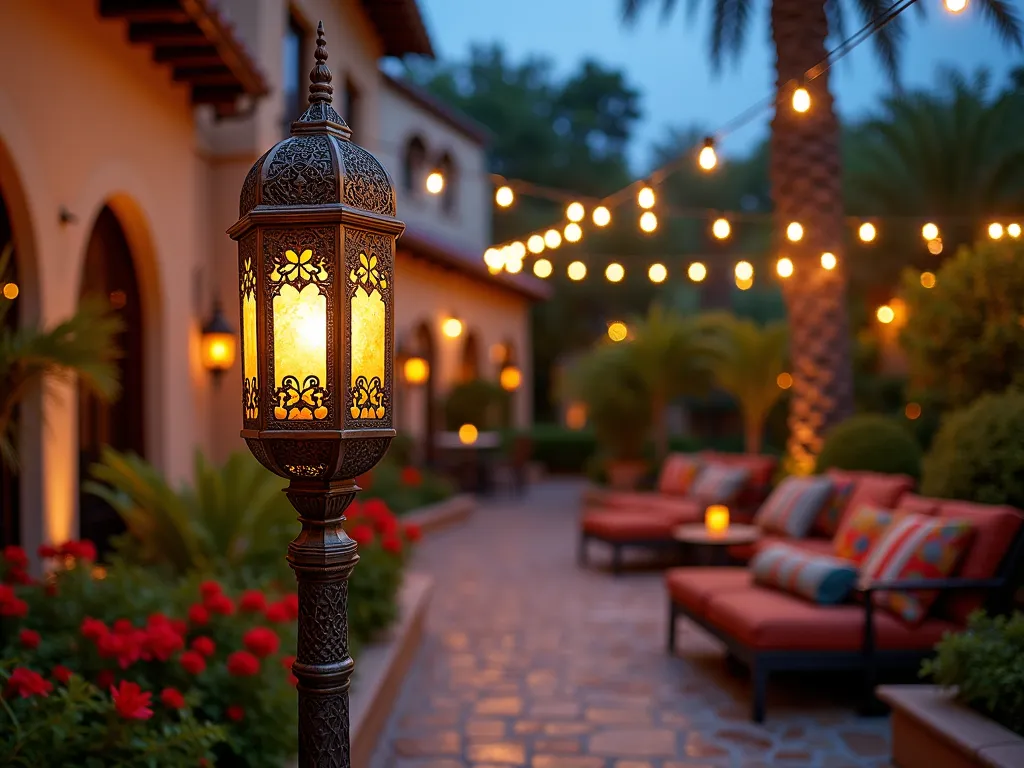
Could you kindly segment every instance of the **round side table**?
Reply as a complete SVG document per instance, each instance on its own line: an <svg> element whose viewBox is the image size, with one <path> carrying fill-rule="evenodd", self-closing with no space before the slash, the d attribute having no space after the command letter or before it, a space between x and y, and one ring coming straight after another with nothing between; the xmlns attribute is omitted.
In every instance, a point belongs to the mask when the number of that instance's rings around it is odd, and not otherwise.
<svg viewBox="0 0 1024 768"><path fill-rule="evenodd" d="M687 564L706 566L720 566L732 564L727 548L735 545L752 544L760 538L760 531L757 526L744 524L730 524L727 530L713 533L708 531L703 523L679 525L673 532L673 538L684 546Z"/></svg>

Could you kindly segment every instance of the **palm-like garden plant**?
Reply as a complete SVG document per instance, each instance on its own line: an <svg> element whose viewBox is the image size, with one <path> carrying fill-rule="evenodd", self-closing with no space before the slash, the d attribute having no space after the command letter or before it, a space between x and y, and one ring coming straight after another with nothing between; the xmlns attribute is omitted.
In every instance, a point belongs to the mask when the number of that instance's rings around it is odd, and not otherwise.
<svg viewBox="0 0 1024 768"><path fill-rule="evenodd" d="M805 73L827 58L826 44L830 31L844 35L846 5L839 0L771 0L770 4L750 0L708 0L712 6L710 52L713 65L718 68L727 56L735 56L743 50L754 9L768 4L776 59L777 105L772 122L770 174L776 221L776 252L792 258L797 271L786 283L794 367L793 403L791 408L789 453L796 467L809 468L821 446L824 433L852 411L852 381L848 326L844 303L845 277L842 269L844 230L839 123L834 108L827 69L814 79L805 82ZM1007 41L1019 46L1022 38L1020 20L1010 0L977 0L978 7ZM888 73L896 76L898 44L903 33L900 17L874 34L875 46ZM802 115L784 105L794 81L810 92L812 108ZM867 23L881 16L894 5L888 0L857 0L853 5ZM657 4L649 0L621 0L626 21L634 20L644 8ZM783 243L782 234L792 220L803 224L806 236L798 243ZM827 272L817 266L821 253L828 251L838 255L840 268ZM661 0L662 11L667 15L680 5L676 0ZM688 0L691 10L700 4L699 0Z"/></svg>
<svg viewBox="0 0 1024 768"><path fill-rule="evenodd" d="M85 388L104 400L114 399L120 391L115 361L119 355L115 339L121 328L120 321L101 305L91 301L84 301L75 315L47 330L32 326L12 328L4 322L8 312L14 311L14 302L0 296L0 460L12 469L17 467L15 416L18 405L48 377L67 379L76 377ZM13 248L9 243L0 253L0 276L6 274L13 255Z"/></svg>

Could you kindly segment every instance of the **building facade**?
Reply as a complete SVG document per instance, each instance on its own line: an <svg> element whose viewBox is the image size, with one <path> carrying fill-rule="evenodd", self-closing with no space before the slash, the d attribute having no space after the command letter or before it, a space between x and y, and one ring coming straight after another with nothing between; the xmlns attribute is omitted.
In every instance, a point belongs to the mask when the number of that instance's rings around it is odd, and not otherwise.
<svg viewBox="0 0 1024 768"><path fill-rule="evenodd" d="M378 156L396 179L400 214L410 225L400 242L396 272L396 332L400 342L431 358L430 381L398 392L399 428L425 440L444 393L454 382L471 374L494 379L499 344L521 367L524 383L515 394L516 422L529 422L529 302L543 295L536 282L519 276L491 276L479 259L489 240L491 191L485 165L486 136L477 127L380 72L383 57L433 53L415 0L53 0L0 5L0 246L13 242L15 259L3 281L19 286L9 323L50 327L72 315L84 297L96 294L124 319L119 366L124 393L113 405L95 402L72 381L49 381L19 409L17 476L5 470L0 485L3 541L35 548L40 542L104 535L117 526L110 511L82 492L82 480L103 445L136 452L158 467L172 483L189 481L195 450L219 460L244 447L239 437L241 387L238 364L217 382L202 365L201 330L217 302L237 328L238 308L235 244L223 233L237 219L239 191L248 168L283 134L304 103L317 20L326 28L337 108L352 125L355 139ZM424 169L443 160L451 170L445 194L429 198L420 183ZM452 316L464 322L461 338L443 337L440 324Z"/></svg>

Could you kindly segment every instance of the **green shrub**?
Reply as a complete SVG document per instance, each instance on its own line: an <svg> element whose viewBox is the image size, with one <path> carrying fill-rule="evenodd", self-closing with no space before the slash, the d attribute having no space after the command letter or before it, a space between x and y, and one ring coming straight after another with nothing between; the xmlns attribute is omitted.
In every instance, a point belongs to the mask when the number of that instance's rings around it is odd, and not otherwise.
<svg viewBox="0 0 1024 768"><path fill-rule="evenodd" d="M399 465L387 458L370 472L356 479L362 490L358 497L362 500L377 499L384 501L392 512L400 515L427 505L436 503L452 496L455 492L454 486L448 479L432 471L408 465Z"/></svg>
<svg viewBox="0 0 1024 768"><path fill-rule="evenodd" d="M1001 395L986 395L966 408L949 413L944 419L924 463L922 493L933 496L964 499L984 503L1024 506L1024 393L1006 393Z"/></svg>
<svg viewBox="0 0 1024 768"><path fill-rule="evenodd" d="M816 472L822 472L830 468L900 474L905 474L917 479L921 474L921 450L914 438L906 428L894 419L874 414L864 414L852 417L834 427L828 434L816 465Z"/></svg>
<svg viewBox="0 0 1024 768"><path fill-rule="evenodd" d="M510 412L510 399L507 392L494 382L481 379L477 379L456 384L450 391L444 402L444 412L446 429L452 431L458 430L463 424L473 424L482 431L500 429L508 425Z"/></svg>
<svg viewBox="0 0 1024 768"><path fill-rule="evenodd" d="M589 459L597 453L597 438L591 430L575 430L551 424L541 424L533 427L528 433L532 443L532 458L543 465L546 471L552 473L567 473L578 474L583 472ZM510 438L506 438L507 443L511 442Z"/></svg>
<svg viewBox="0 0 1024 768"><path fill-rule="evenodd" d="M1017 734L1024 736L1024 614L1016 613L1011 619L1004 616L991 618L979 612L971 616L966 632L946 635L936 646L936 657L923 663L922 676L930 677L941 686L955 689L958 700L984 714Z"/></svg>

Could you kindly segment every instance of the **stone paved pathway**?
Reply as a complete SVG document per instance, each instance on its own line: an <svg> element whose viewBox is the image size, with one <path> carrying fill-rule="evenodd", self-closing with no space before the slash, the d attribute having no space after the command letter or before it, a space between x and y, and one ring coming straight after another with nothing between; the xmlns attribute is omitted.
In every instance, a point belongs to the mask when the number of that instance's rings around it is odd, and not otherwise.
<svg viewBox="0 0 1024 768"><path fill-rule="evenodd" d="M748 718L748 689L745 680L727 675L719 645L692 625L680 625L680 648L675 658L664 652L666 606L659 573L634 573L615 578L604 572L577 568L573 555L580 484L557 482L534 487L526 500L488 502L468 523L426 538L411 567L434 575L435 586L425 639L375 754L371 768L447 768L509 766L540 768L753 768L757 766L814 766L818 768L880 768L888 764L888 726L886 718L858 719L849 693L834 699L836 685L786 679L772 687L766 725L753 725Z"/></svg>

